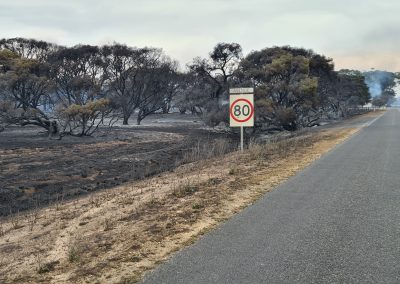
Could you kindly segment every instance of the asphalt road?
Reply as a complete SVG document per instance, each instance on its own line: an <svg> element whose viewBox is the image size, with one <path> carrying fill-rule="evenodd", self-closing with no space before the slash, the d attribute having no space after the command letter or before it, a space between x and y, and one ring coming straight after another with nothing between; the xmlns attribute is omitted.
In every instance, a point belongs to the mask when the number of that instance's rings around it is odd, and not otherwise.
<svg viewBox="0 0 400 284"><path fill-rule="evenodd" d="M143 283L400 283L400 110L395 109L389 111L306 169L218 228L202 238L192 246L178 253L166 263L147 275Z"/></svg>

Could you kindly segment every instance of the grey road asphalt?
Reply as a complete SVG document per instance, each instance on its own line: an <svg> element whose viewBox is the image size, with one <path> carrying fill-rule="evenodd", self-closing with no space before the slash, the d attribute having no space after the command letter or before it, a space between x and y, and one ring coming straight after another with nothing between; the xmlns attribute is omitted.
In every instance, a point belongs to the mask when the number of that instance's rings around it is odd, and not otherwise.
<svg viewBox="0 0 400 284"><path fill-rule="evenodd" d="M144 283L400 283L400 110L394 109L389 111L317 161L309 167L210 233L206 235L193 245L179 252L167 262L145 276Z"/></svg>

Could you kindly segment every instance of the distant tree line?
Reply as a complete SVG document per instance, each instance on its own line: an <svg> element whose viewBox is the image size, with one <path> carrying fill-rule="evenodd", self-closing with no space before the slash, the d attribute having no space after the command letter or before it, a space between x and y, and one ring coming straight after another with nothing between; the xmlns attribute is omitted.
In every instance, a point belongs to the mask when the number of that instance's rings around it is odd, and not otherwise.
<svg viewBox="0 0 400 284"><path fill-rule="evenodd" d="M128 47L117 43L103 46L79 45L72 47L65 47L42 41L20 38L0 39L0 124L4 127L8 125L36 125L45 129L50 136L59 137L66 135L84 136L91 135L102 125L112 125L120 118L125 125L133 115L138 125L148 115L158 112L167 113L175 109L183 114L188 112L200 115L208 125L213 126L228 122L229 87L255 87L256 122L255 131L270 130L292 130L317 125L322 118L336 118L348 116L355 107L366 104L371 98L364 76L361 72L352 70L335 71L332 59L305 49L286 46L269 48L253 52L243 57L241 45L234 43L218 43L206 58L194 58L183 73L178 70L178 63L167 56L161 49Z"/></svg>
<svg viewBox="0 0 400 284"><path fill-rule="evenodd" d="M237 44L220 43L216 45L208 58L196 58L189 66L189 70L186 76L190 78L185 88L178 94L177 104L181 109L203 114L206 122L210 125L215 126L222 122L228 123L228 106L229 88L237 86L244 87L254 87L256 112L255 129L260 130L276 129L281 130L292 130L317 125L322 118L335 118L346 117L358 106L368 103L371 97L362 72L351 70L334 71L334 65L331 59L302 48L294 48L289 46L268 48L258 51L254 51L243 58L241 47Z"/></svg>

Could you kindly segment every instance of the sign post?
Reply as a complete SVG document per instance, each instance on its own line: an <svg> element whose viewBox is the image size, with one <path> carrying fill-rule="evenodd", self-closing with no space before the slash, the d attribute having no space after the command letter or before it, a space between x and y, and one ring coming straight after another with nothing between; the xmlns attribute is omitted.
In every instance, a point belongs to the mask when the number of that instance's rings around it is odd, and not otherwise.
<svg viewBox="0 0 400 284"><path fill-rule="evenodd" d="M240 129L241 135L240 142L240 146L242 153L243 151L244 146L243 148L243 146L244 142L243 144L244 137L244 133L243 126L241 126Z"/></svg>
<svg viewBox="0 0 400 284"><path fill-rule="evenodd" d="M240 139L240 147L243 152L243 145L244 127L254 127L254 101L253 88L234 88L230 90L230 105L229 109L230 119L230 127L240 127L241 138Z"/></svg>

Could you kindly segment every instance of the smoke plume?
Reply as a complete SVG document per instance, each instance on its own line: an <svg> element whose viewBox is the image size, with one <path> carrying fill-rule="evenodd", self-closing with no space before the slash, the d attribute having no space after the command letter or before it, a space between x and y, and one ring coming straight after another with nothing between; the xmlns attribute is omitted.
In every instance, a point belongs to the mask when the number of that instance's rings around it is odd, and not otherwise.
<svg viewBox="0 0 400 284"><path fill-rule="evenodd" d="M381 96L386 87L390 86L390 85L394 80L394 74L390 72L377 70L375 71L364 72L365 80L365 82L369 89L369 91L372 97L376 97Z"/></svg>

